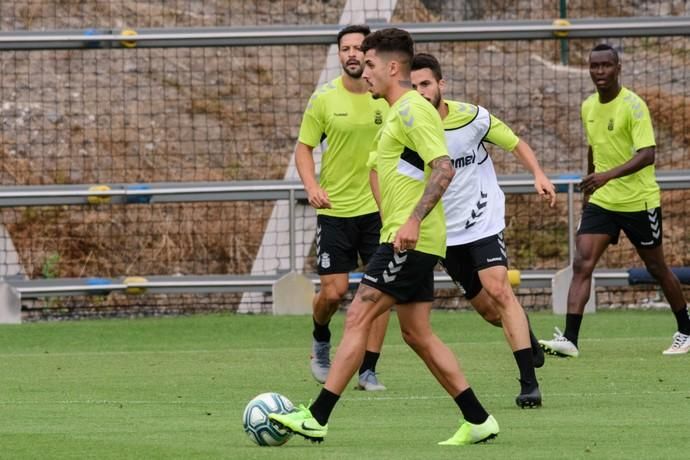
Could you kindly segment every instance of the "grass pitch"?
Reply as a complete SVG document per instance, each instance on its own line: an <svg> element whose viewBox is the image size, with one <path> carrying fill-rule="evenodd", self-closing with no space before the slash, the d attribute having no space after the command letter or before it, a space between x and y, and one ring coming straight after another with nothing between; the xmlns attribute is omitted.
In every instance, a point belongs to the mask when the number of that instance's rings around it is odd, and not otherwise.
<svg viewBox="0 0 690 460"><path fill-rule="evenodd" d="M0 458L197 459L442 459L663 458L684 457L687 450L687 415L690 411L689 355L664 358L660 351L669 345L675 325L671 312L615 311L586 316L583 323L580 359L549 358L539 373L545 406L540 409L518 410L513 401L519 388L514 360L500 330L483 322L474 312L432 314L435 331L456 351L475 391L502 427L499 437L487 444L460 448L436 446L456 430L459 414L454 404L402 340L393 314L378 370L389 391L371 394L352 390L353 381L330 419L330 434L322 445L313 445L297 436L279 448L261 448L252 444L242 431L241 417L244 406L256 393L278 391L299 405L317 396L320 387L309 374L310 318L229 315L150 319L40 323L0 327ZM532 325L540 338L550 337L554 325L563 326L563 318L541 313L531 315ZM344 316L338 313L332 322L334 344L339 341Z"/></svg>

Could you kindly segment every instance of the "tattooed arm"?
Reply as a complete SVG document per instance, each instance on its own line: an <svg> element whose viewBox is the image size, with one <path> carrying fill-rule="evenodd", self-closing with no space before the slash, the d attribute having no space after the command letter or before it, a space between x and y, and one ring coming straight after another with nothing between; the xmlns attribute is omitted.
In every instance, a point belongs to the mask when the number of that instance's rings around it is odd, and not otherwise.
<svg viewBox="0 0 690 460"><path fill-rule="evenodd" d="M404 251L415 248L419 237L419 228L422 221L436 205L449 185L455 173L454 169L448 156L443 156L433 160L430 164L432 171L424 191L423 195L406 223L401 226L396 235L394 242L394 248L396 252Z"/></svg>
<svg viewBox="0 0 690 460"><path fill-rule="evenodd" d="M433 160L430 164L432 171L423 195L421 199L415 208L411 217L413 217L419 222L425 218L441 198L443 194L448 187L454 175L454 169L448 156L443 156Z"/></svg>

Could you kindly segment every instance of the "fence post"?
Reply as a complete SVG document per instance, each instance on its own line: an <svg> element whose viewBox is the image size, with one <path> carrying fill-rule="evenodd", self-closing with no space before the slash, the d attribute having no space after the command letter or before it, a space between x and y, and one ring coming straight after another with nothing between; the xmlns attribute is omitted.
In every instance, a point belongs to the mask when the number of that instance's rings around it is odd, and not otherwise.
<svg viewBox="0 0 690 460"><path fill-rule="evenodd" d="M573 208L574 204L574 185L571 181L568 185L568 195L567 199L568 205L568 257L569 265L573 265L572 264L574 260L575 251L574 234L575 230L574 217L574 212Z"/></svg>
<svg viewBox="0 0 690 460"><path fill-rule="evenodd" d="M569 56L568 39L560 39L561 57L561 65L568 65L569 60ZM560 19L567 19L567 0L560 0L560 6L559 4L560 14Z"/></svg>
<svg viewBox="0 0 690 460"><path fill-rule="evenodd" d="M5 281L3 279L0 283L0 324L21 324L21 304L20 295L16 289Z"/></svg>
<svg viewBox="0 0 690 460"><path fill-rule="evenodd" d="M296 204L295 195L295 191L293 187L289 191L289 271L292 272L296 270L296 244L295 240L296 236L296 232L295 225L296 227L295 208Z"/></svg>

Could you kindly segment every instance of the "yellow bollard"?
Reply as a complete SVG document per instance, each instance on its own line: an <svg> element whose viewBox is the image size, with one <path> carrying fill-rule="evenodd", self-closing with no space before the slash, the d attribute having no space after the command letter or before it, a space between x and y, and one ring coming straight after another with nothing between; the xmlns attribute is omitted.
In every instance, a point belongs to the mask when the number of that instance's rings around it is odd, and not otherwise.
<svg viewBox="0 0 690 460"><path fill-rule="evenodd" d="M567 30L572 24L566 19L555 19L552 24L554 27L565 28L567 29L563 30L555 30L553 33L555 37L562 38L567 38L569 31Z"/></svg>
<svg viewBox="0 0 690 460"><path fill-rule="evenodd" d="M121 40L120 43L123 47L129 48L133 48L137 46L137 41L135 40ZM137 36L137 32L135 30L128 28L126 28L121 31L120 35L126 36L130 36L134 37Z"/></svg>
<svg viewBox="0 0 690 460"><path fill-rule="evenodd" d="M122 281L127 286L125 290L126 294L133 295L140 295L146 293L146 288L138 286L130 286L130 284L136 284L149 282L146 278L137 276L133 276L131 277L127 277Z"/></svg>
<svg viewBox="0 0 690 460"><path fill-rule="evenodd" d="M111 197L106 195L89 195L87 198L87 202L92 205L105 204L109 203L111 201ZM108 191L112 189L108 186L104 185L97 185L89 187L88 191Z"/></svg>
<svg viewBox="0 0 690 460"><path fill-rule="evenodd" d="M508 278L511 286L516 287L520 285L520 280L521 282L520 275L521 277L520 271L515 269L510 269L512 270L508 270Z"/></svg>

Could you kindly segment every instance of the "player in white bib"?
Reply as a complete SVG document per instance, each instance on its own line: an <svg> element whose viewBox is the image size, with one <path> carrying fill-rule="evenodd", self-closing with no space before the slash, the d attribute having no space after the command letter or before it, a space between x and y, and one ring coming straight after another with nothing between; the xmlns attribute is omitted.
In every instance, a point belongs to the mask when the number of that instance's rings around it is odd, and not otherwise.
<svg viewBox="0 0 690 460"><path fill-rule="evenodd" d="M534 176L536 191L549 200L552 207L555 203L555 189L540 167L532 149L515 135L512 130L482 107L462 102L444 100L442 91L445 85L439 63L434 56L420 52L413 60L411 76L413 87L436 107L443 121L449 151L456 175L442 198L447 226L447 250L443 265L452 279L461 285L474 308L489 322L502 328L513 353L520 372L521 390L515 401L519 407L541 407L542 399L534 368L543 366L544 358L537 340L530 328L526 314L512 291L507 274L507 255L502 233L505 226L505 197L499 185L492 161L483 143L487 141L515 154Z"/></svg>

